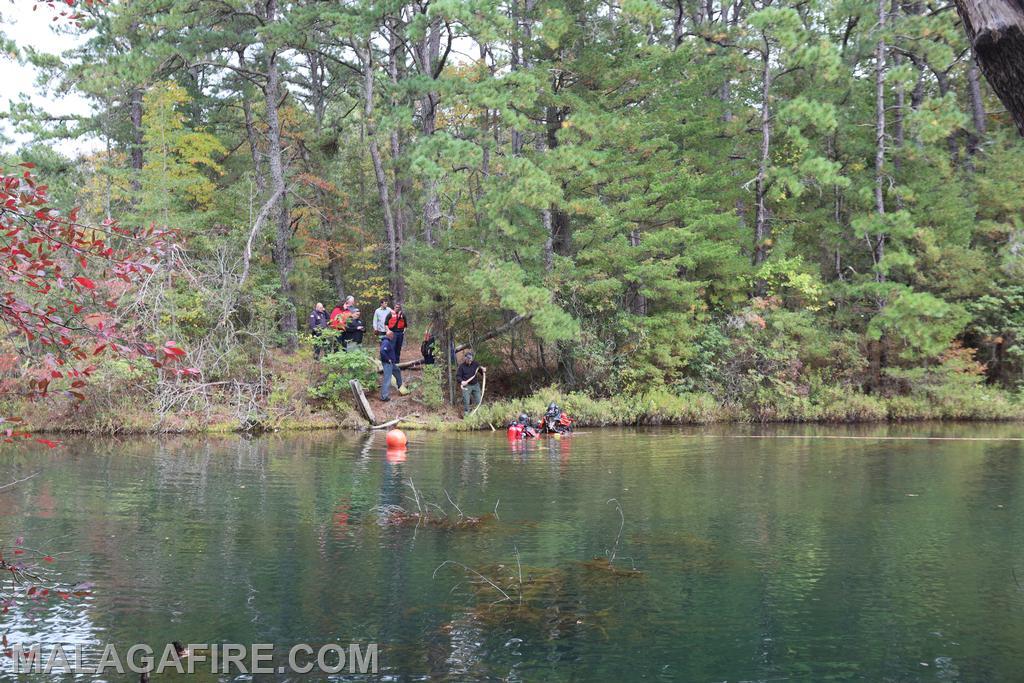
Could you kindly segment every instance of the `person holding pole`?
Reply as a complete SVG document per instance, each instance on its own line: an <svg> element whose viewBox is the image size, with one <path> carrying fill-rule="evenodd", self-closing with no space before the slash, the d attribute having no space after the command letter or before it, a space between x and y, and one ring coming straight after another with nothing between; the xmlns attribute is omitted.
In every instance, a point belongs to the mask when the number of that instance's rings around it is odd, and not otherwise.
<svg viewBox="0 0 1024 683"><path fill-rule="evenodd" d="M474 360L474 354L471 350L467 350L457 371L456 378L462 388L464 417L481 402L481 378L487 370Z"/></svg>

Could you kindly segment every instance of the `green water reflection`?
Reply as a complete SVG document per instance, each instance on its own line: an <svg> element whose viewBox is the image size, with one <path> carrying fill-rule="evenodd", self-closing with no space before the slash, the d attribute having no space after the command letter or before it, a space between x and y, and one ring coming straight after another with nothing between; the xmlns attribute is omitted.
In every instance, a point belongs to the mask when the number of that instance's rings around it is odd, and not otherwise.
<svg viewBox="0 0 1024 683"><path fill-rule="evenodd" d="M35 478L1 493L0 538L17 537L64 553L54 565L68 581L91 580L96 592L83 604L58 603L1 617L9 637L17 640L159 645L175 639L200 643L379 643L380 675L359 680L735 681L792 679L990 681L1019 680L1024 663L1024 532L1023 442L1011 440L924 440L916 437L1024 439L1024 427L1013 425L918 425L851 429L812 427L758 429L733 426L682 430L594 430L566 440L545 440L513 450L501 434L415 435L405 462L388 461L381 434L371 439L345 433L218 439L70 440L62 449L7 450L2 481L42 470ZM411 481L424 498L452 510L445 493L469 516L496 512L498 518L474 531L382 526L380 505L411 505ZM469 573L444 561L454 560L496 579L525 571L527 610L490 606L500 596L474 585ZM585 562L614 552L621 575ZM153 680L217 680L199 674Z"/></svg>

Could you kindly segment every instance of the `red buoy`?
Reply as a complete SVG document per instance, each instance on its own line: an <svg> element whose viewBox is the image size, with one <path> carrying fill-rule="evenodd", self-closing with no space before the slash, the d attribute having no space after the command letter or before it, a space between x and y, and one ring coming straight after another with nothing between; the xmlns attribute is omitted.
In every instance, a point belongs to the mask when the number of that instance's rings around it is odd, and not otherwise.
<svg viewBox="0 0 1024 683"><path fill-rule="evenodd" d="M403 431L396 429L392 429L386 433L386 442L388 449L402 449L406 448L407 442L407 438Z"/></svg>

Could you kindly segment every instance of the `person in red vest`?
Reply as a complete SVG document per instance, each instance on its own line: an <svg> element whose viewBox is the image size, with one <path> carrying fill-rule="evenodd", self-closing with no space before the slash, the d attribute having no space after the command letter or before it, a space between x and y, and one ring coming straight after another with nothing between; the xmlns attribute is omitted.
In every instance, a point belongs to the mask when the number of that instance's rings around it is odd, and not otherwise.
<svg viewBox="0 0 1024 683"><path fill-rule="evenodd" d="M343 304L336 306L331 313L328 324L330 328L337 330L338 334L335 343L334 351L338 351L339 347L343 349L340 342L341 335L345 332L349 319L355 306L355 302L354 297L350 295L346 299Z"/></svg>
<svg viewBox="0 0 1024 683"><path fill-rule="evenodd" d="M396 362L400 362L400 357L403 344L405 331L408 326L408 321L404 313L402 302L395 302L393 311L386 317L385 322L386 328L394 333L394 346Z"/></svg>
<svg viewBox="0 0 1024 683"><path fill-rule="evenodd" d="M331 311L329 326L334 329L344 330L352 311L355 306L355 301L353 296L348 296L343 304L337 306Z"/></svg>

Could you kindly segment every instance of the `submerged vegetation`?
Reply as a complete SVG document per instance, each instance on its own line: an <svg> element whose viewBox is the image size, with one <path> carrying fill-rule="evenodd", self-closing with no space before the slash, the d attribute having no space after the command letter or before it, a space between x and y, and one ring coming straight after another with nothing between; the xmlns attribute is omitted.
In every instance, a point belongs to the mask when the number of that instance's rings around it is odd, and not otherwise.
<svg viewBox="0 0 1024 683"><path fill-rule="evenodd" d="M438 530L459 531L478 529L498 518L495 513L476 516L465 515L459 505L453 501L446 490L445 495L452 510L447 510L439 504L426 500L415 487L411 480L408 484L411 491L414 509L407 509L398 505L386 505L377 507L372 510L379 514L378 523L386 527L398 527L429 528Z"/></svg>

